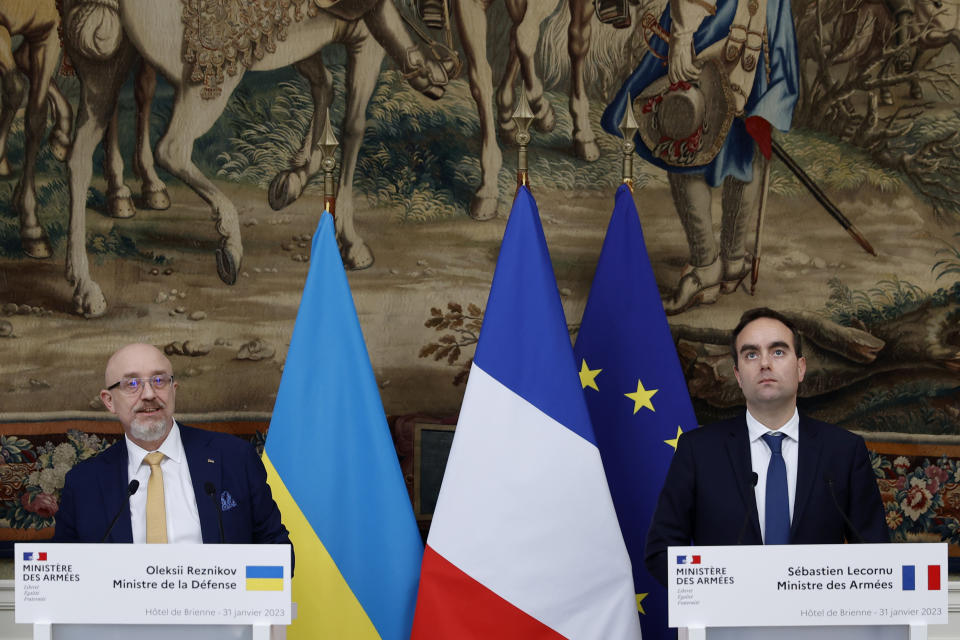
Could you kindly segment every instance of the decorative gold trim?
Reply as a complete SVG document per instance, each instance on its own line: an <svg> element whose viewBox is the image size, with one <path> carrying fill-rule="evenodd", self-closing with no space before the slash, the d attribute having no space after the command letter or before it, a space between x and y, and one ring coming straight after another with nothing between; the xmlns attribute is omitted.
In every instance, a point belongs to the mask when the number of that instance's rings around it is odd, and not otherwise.
<svg viewBox="0 0 960 640"><path fill-rule="evenodd" d="M212 99L221 95L225 72L231 76L237 75L240 66L248 68L267 54L276 52L276 42L286 40L288 26L294 21L298 22L317 13L316 6L306 0L260 0L254 3L243 0L182 0L183 46L181 57L183 62L190 66L190 82L204 84L201 94L204 99Z"/></svg>

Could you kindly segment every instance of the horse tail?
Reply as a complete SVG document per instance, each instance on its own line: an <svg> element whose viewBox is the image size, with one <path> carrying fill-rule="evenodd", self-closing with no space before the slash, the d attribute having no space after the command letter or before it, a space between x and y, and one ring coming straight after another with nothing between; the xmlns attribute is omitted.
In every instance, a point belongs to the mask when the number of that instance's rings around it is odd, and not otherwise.
<svg viewBox="0 0 960 640"><path fill-rule="evenodd" d="M616 29L599 21L594 14L591 20L591 38L584 65L584 83L592 97L607 100L638 63L647 50L640 24L640 18L644 12L653 12L657 16L666 4L665 0L653 0L638 7L631 7L633 27L625 29ZM570 61L567 48L570 19L567 2L561 2L557 9L542 24L537 58L545 85L549 88L557 88L567 85L570 75Z"/></svg>
<svg viewBox="0 0 960 640"><path fill-rule="evenodd" d="M63 21L63 29L66 42L75 53L92 60L103 61L114 55L120 47L123 35L119 12L119 0L80 0L68 8Z"/></svg>
<svg viewBox="0 0 960 640"><path fill-rule="evenodd" d="M570 22L570 17L566 2L560 2L552 14L548 16L541 27L541 35L538 44L538 53L537 60L541 67L541 76L546 87L554 88L564 84L569 77L570 71L570 62L567 52L567 33Z"/></svg>

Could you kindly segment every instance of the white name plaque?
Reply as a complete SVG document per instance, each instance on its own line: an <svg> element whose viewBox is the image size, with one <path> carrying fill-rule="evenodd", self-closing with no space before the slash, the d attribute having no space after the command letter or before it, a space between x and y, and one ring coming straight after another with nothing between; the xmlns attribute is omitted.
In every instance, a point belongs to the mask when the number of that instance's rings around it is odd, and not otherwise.
<svg viewBox="0 0 960 640"><path fill-rule="evenodd" d="M16 543L15 548L15 619L17 623L200 624L246 625L251 624L290 625L291 615L290 547L286 545L172 545Z"/></svg>
<svg viewBox="0 0 960 640"><path fill-rule="evenodd" d="M669 626L676 627L818 626L827 625L890 625L915 623L946 624L948 615L947 564L947 545L943 543L905 543L897 544L796 545L670 547L668 551L668 582Z"/></svg>

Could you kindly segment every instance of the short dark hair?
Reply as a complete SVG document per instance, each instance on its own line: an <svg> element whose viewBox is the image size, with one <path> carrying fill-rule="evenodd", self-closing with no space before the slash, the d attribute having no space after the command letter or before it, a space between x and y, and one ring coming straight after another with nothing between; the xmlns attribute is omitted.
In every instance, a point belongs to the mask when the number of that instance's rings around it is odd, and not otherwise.
<svg viewBox="0 0 960 640"><path fill-rule="evenodd" d="M793 335L794 349L797 358L802 357L802 345L801 336L796 326L791 320L781 313L766 307L759 307L745 311L742 315L737 326L733 329L730 342L730 350L733 360L734 368L738 369L738 356L736 344L739 335L748 324L760 318L768 318L779 321L787 327Z"/></svg>

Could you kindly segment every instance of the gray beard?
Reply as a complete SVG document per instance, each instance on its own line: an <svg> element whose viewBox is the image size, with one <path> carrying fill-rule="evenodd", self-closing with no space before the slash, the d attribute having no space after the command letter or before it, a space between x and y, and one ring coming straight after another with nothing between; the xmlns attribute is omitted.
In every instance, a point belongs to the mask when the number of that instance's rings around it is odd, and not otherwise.
<svg viewBox="0 0 960 640"><path fill-rule="evenodd" d="M132 436L138 440L145 442L154 442L161 439L168 426L163 419L158 419L151 421L144 421L135 419L130 426Z"/></svg>

